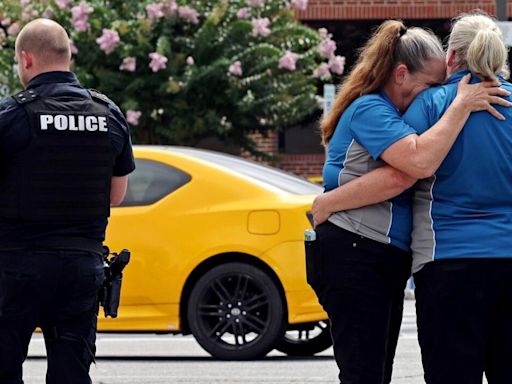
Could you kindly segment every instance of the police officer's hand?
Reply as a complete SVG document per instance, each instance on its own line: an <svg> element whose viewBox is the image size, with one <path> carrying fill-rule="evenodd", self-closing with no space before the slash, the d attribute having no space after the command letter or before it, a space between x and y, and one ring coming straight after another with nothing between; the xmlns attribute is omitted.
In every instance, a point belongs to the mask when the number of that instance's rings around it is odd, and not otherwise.
<svg viewBox="0 0 512 384"><path fill-rule="evenodd" d="M326 200L326 195L325 193L316 197L313 203L311 212L313 216L314 227L315 227L324 222L329 218L332 213Z"/></svg>

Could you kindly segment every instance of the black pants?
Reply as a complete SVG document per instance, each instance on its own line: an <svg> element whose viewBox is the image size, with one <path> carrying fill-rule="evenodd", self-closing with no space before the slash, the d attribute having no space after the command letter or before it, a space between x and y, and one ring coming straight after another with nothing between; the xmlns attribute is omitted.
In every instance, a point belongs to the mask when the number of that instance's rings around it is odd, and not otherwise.
<svg viewBox="0 0 512 384"><path fill-rule="evenodd" d="M339 377L341 384L386 384L391 382L392 366L402 318L404 291L407 279L410 275L411 259L410 254L390 245L380 243L342 229L328 222L316 227L317 240L313 242L306 242L307 273L308 281L316 293L331 322L331 332L334 344L334 352L336 361L340 370Z"/></svg>
<svg viewBox="0 0 512 384"><path fill-rule="evenodd" d="M463 260L435 261L428 264L414 276L416 285L416 304L419 340L422 353L426 384L451 384L455 383L474 384L481 384L485 373L489 384L512 384L512 260L481 260Z"/></svg>
<svg viewBox="0 0 512 384"><path fill-rule="evenodd" d="M50 384L90 384L89 367L94 359L97 317L97 295L104 278L103 264L100 256L82 252L59 252L9 253L1 252L0 257L0 384L22 384L22 365L26 357L31 336L36 327L40 326L44 334L48 363L46 382Z"/></svg>

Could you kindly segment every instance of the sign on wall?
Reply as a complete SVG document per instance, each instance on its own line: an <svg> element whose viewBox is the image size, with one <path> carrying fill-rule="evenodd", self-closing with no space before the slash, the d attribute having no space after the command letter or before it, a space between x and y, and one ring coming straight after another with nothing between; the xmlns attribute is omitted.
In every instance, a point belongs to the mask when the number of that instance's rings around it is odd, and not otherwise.
<svg viewBox="0 0 512 384"><path fill-rule="evenodd" d="M331 109L334 99L336 90L335 86L332 84L324 84L323 93L323 98L324 102L323 111L324 115Z"/></svg>

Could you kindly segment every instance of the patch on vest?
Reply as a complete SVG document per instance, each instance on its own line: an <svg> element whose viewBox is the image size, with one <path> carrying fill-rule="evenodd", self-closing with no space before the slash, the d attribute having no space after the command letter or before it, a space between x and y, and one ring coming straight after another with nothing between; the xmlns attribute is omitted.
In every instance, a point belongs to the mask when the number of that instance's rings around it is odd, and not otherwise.
<svg viewBox="0 0 512 384"><path fill-rule="evenodd" d="M38 123L42 132L59 132L68 131L92 133L104 133L108 132L107 117L94 115L74 114L64 115L66 114L45 114L43 113L39 115Z"/></svg>

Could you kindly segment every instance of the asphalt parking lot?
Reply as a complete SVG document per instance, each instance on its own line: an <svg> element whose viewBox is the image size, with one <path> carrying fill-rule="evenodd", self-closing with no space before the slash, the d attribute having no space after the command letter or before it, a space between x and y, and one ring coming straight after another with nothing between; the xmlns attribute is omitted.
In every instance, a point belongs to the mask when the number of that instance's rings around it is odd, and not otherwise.
<svg viewBox="0 0 512 384"><path fill-rule="evenodd" d="M288 383L321 383L336 384L337 371L331 348L311 358L290 358L277 351L272 352L263 360L244 362L226 362L213 359L190 337L163 335L99 334L98 339L97 363L91 370L94 384L146 384L199 383L273 383L277 384ZM424 383L419 348L416 338L416 331L414 307L414 300L406 300L402 327L395 360L392 384L417 384ZM43 384L46 366L43 340L41 335L35 335L30 346L28 359L24 366L25 384Z"/></svg>

